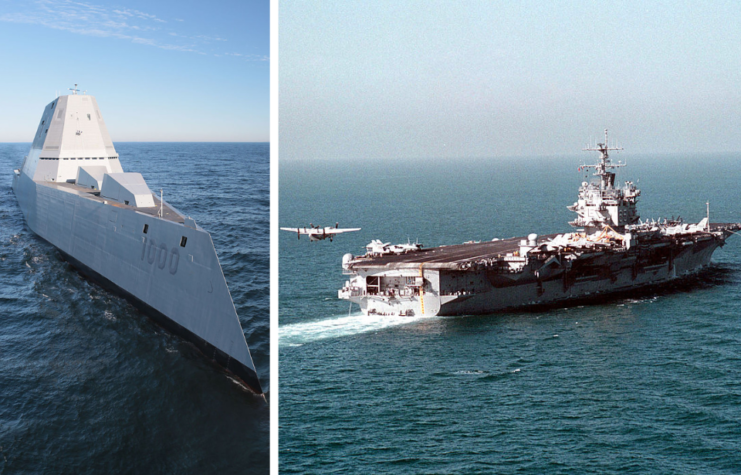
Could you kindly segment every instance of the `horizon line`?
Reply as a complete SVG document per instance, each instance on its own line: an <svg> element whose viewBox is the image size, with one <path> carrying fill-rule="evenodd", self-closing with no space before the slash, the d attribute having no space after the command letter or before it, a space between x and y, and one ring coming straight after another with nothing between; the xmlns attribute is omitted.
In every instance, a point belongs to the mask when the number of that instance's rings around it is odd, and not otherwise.
<svg viewBox="0 0 741 475"><path fill-rule="evenodd" d="M140 141L127 140L123 141L111 141L114 143L270 143L270 141ZM0 141L0 144L32 144L32 141L24 142L20 142Z"/></svg>

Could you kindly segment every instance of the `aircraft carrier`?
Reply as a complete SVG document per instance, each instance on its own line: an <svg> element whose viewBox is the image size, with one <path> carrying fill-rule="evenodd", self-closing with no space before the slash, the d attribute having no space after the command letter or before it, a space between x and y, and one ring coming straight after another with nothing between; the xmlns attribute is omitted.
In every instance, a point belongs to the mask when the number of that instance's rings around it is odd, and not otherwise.
<svg viewBox="0 0 741 475"><path fill-rule="evenodd" d="M263 392L210 235L193 220L172 207L151 191L140 173L124 172L95 98L82 94L75 88L70 95L60 96L45 107L29 153L24 159L21 168L14 170L12 187L28 227L36 234L56 247L64 258L82 274L103 287L126 298L168 331L179 335L195 345L204 355L237 377L256 394Z"/></svg>
<svg viewBox="0 0 741 475"><path fill-rule="evenodd" d="M739 223L709 223L709 215L694 225L681 220L641 221L635 208L640 192L630 180L621 187L615 186L615 169L626 165L610 161L609 151L622 149L609 146L605 129L605 141L584 149L601 153L598 163L581 167L594 172L592 182L583 182L579 189L578 200L567 209L577 213L577 218L569 223L575 230L569 233L540 236L532 234L526 237L398 252L379 242L370 243L364 256L345 255L342 262L343 272L351 277L338 292L338 297L358 304L365 315L461 315L484 314L509 308L557 303L574 299L581 299L663 283L695 272L709 264L713 252L741 227Z"/></svg>

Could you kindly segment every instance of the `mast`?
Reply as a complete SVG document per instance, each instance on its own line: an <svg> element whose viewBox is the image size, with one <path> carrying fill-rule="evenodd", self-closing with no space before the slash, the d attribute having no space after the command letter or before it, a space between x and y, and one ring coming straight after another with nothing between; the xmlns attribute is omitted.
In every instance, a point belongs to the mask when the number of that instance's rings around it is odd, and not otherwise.
<svg viewBox="0 0 741 475"><path fill-rule="evenodd" d="M626 166L622 163L612 164L609 157L609 151L618 151L625 150L621 147L609 147L608 142L608 129L604 129L605 139L604 143L597 143L595 147L584 148L583 151L596 151L600 152L600 162L593 165L583 165L582 168L594 168L595 170L594 176L599 176L601 183L601 189L608 189L614 187L615 173L608 171L608 170Z"/></svg>

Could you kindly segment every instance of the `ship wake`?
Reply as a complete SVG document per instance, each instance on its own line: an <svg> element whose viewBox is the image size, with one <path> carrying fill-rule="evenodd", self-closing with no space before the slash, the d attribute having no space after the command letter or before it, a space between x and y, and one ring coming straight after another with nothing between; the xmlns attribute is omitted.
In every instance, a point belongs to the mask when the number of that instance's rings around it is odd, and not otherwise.
<svg viewBox="0 0 741 475"><path fill-rule="evenodd" d="M279 332L281 345L290 346L297 346L316 341L378 331L388 328L407 324L435 317L423 316L383 316L375 315L367 316L359 312L341 316L280 326Z"/></svg>

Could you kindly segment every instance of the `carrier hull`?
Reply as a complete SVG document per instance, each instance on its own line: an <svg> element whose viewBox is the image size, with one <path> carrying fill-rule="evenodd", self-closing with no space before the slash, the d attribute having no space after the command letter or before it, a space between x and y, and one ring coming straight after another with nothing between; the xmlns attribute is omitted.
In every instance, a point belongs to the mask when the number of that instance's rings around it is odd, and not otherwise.
<svg viewBox="0 0 741 475"><path fill-rule="evenodd" d="M467 244L430 249L414 254L391 256L362 256L348 263L346 273L353 276L339 292L338 297L358 304L364 314L397 315L464 315L485 314L516 307L554 304L632 290L660 284L695 273L708 265L714 252L741 224L711 224L709 232L696 232L671 238L652 235L634 243L633 249L620 246L584 249L576 247L559 247L550 251L545 247L559 237L553 235L541 237L532 249L542 248L542 252L528 252L527 258L516 255L522 240L517 238L488 243Z"/></svg>
<svg viewBox="0 0 741 475"><path fill-rule="evenodd" d="M605 264L618 267L615 271L602 276L596 275L581 277L564 272L548 280L539 280L533 275L529 277L522 276L512 283L500 282L485 270L454 272L443 270L425 270L425 278L436 283L421 295L373 295L339 295L357 304L365 314L451 316L485 314L518 307L556 304L573 300L593 299L606 295L639 289L668 282L697 272L709 264L713 253L720 244L715 242L696 252L691 248L686 248L674 258L673 263L636 270L634 266L635 258L631 256L621 256ZM468 290L452 291L460 281L467 281ZM364 275L389 275L384 272L378 273L370 271Z"/></svg>

